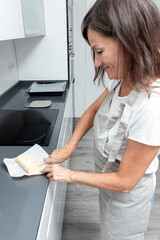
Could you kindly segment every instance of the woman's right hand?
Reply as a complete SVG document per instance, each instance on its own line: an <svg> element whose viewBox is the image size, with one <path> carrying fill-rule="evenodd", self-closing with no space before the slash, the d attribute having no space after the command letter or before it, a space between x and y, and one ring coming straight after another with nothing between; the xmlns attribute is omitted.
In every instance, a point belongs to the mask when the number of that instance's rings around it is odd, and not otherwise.
<svg viewBox="0 0 160 240"><path fill-rule="evenodd" d="M60 163L64 161L70 157L74 151L74 149L68 144L67 144L63 147L55 150L51 153L52 154L47 157L49 158L45 158L44 161L47 163Z"/></svg>

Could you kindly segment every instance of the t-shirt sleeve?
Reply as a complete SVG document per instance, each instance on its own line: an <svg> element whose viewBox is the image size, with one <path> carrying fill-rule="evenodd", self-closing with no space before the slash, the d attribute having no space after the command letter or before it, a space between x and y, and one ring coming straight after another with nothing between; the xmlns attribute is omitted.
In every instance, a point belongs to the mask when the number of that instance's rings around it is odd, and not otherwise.
<svg viewBox="0 0 160 240"><path fill-rule="evenodd" d="M133 140L147 145L156 146L160 146L160 96L147 101L146 101L144 105L140 107L137 106L137 109L133 112L128 129L128 139L132 139Z"/></svg>

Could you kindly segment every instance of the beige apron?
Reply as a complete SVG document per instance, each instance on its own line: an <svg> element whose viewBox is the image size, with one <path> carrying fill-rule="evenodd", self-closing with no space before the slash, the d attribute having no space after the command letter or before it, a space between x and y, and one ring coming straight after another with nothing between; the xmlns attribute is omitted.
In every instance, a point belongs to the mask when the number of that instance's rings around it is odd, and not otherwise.
<svg viewBox="0 0 160 240"><path fill-rule="evenodd" d="M152 175L145 175L133 190L129 193L123 193L110 191L99 189L100 216L101 224L101 239L104 240L132 240L130 239L140 240L144 239L144 232L147 226L151 205L151 200L154 190L153 176ZM115 113L110 114L110 106L115 93L116 85L109 93L98 111L95 117L94 124L94 150L93 150L96 172L117 172L120 162L116 160L119 151L132 113L132 107L138 95L136 91L132 90L126 99L124 103L120 103ZM115 124L120 118L120 121L117 132L116 136L114 138L114 143L110 149L108 149L108 143L110 139L109 131Z"/></svg>

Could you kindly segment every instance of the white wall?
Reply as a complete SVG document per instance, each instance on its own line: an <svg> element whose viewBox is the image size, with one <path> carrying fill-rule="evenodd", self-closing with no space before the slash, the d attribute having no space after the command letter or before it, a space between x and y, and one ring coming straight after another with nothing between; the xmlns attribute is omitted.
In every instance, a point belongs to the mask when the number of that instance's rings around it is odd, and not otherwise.
<svg viewBox="0 0 160 240"><path fill-rule="evenodd" d="M97 0L74 0L74 40L75 62L75 87L74 85L75 93L75 117L81 117L81 116L91 103L93 103L100 95L104 89L102 86L99 87L93 83L94 73L94 68L93 61L91 56L91 52L90 48L83 38L81 32L81 24L83 19L85 15L89 9L94 3Z"/></svg>
<svg viewBox="0 0 160 240"><path fill-rule="evenodd" d="M74 90L74 95L75 103L74 101L75 113L75 117L78 117L82 115L84 111L85 107L85 100L84 96L85 86L85 42L82 37L81 30L81 26L82 20L86 12L87 7L87 3L86 0L74 0L73 5L74 11L73 9L74 27L74 49L75 53L74 68L75 77Z"/></svg>
<svg viewBox="0 0 160 240"><path fill-rule="evenodd" d="M157 6L160 11L160 1L158 0L152 0Z"/></svg>
<svg viewBox="0 0 160 240"><path fill-rule="evenodd" d="M19 81L19 78L17 68L16 57L15 53L14 42L11 40L7 41L0 41L0 95L1 95L7 90Z"/></svg>

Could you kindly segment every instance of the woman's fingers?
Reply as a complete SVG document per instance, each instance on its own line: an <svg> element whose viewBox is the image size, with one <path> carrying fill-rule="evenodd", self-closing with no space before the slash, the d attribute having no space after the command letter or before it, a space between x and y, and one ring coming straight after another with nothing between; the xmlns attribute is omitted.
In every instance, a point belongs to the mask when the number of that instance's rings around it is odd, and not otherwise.
<svg viewBox="0 0 160 240"><path fill-rule="evenodd" d="M47 166L42 170L39 172L43 174L48 174L46 175L47 177L48 178L52 181L54 180L54 169L53 165L49 165Z"/></svg>
<svg viewBox="0 0 160 240"><path fill-rule="evenodd" d="M47 165L45 168L40 171L40 173L44 174L47 173L51 172L51 171L53 167L52 165Z"/></svg>
<svg viewBox="0 0 160 240"><path fill-rule="evenodd" d="M52 165L51 166L47 166L42 170L41 171L42 174L45 174L46 173L47 178L48 178L53 181L54 179L54 169Z"/></svg>
<svg viewBox="0 0 160 240"><path fill-rule="evenodd" d="M59 163L63 161L63 158L60 156L54 156L56 155L52 153L49 157L48 155L48 158L44 158L44 161L47 163Z"/></svg>
<svg viewBox="0 0 160 240"><path fill-rule="evenodd" d="M70 170L71 169L64 168L58 165L54 164L46 166L42 171L41 169L41 173L43 174L47 173L47 178L51 179L49 180L59 181L70 182L71 180L71 175L72 175L74 171Z"/></svg>
<svg viewBox="0 0 160 240"><path fill-rule="evenodd" d="M47 178L52 178L50 177L54 178L54 174L53 173L49 173L48 175L47 173Z"/></svg>
<svg viewBox="0 0 160 240"><path fill-rule="evenodd" d="M55 161L53 157L49 156L48 158L44 158L44 161L47 163L54 163Z"/></svg>
<svg viewBox="0 0 160 240"><path fill-rule="evenodd" d="M70 157L72 153L72 152L69 146L67 145L64 146L64 147L57 149L52 152L49 157L44 159L45 162L48 163L60 163L64 161Z"/></svg>
<svg viewBox="0 0 160 240"><path fill-rule="evenodd" d="M47 163L61 163L63 161L62 156L58 154L58 155L53 152L53 153L46 158L44 158L44 161Z"/></svg>

